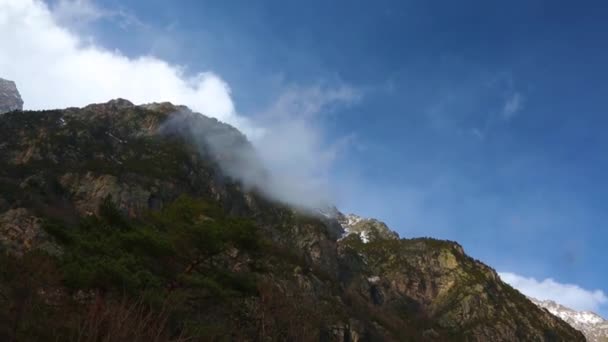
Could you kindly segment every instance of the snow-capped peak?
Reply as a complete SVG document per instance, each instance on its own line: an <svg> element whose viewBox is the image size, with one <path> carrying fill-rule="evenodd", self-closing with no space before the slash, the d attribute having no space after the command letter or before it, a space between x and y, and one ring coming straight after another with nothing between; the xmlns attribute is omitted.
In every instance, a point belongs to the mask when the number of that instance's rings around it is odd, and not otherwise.
<svg viewBox="0 0 608 342"><path fill-rule="evenodd" d="M350 234L358 234L362 241L366 243L378 238L385 239L398 239L399 235L388 228L385 223L372 218L365 218L352 213L350 214L341 214L336 217L338 221L344 230L343 237L347 236Z"/></svg>
<svg viewBox="0 0 608 342"><path fill-rule="evenodd" d="M605 341L608 340L608 321L597 314L589 311L579 311L566 307L551 300L538 300L534 298L529 299L538 306L547 310L552 314L560 318L585 335L588 341L593 342Z"/></svg>
<svg viewBox="0 0 608 342"><path fill-rule="evenodd" d="M328 221L333 221L340 229L341 238L354 234L358 235L363 242L367 243L376 239L398 239L399 235L388 227L385 223L373 218L365 218L355 214L344 214L336 208L332 206L326 206L315 209L316 214L321 218Z"/></svg>
<svg viewBox="0 0 608 342"><path fill-rule="evenodd" d="M350 213L352 214L349 214L345 215L345 225L348 226L352 226L364 220L365 219L357 215Z"/></svg>

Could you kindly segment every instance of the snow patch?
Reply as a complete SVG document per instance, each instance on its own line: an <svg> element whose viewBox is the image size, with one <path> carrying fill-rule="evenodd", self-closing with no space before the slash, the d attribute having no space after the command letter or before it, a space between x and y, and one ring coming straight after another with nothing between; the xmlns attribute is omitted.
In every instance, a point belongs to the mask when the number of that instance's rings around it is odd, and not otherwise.
<svg viewBox="0 0 608 342"><path fill-rule="evenodd" d="M380 281L380 277L378 276L373 276L368 278L368 281L373 284L378 283Z"/></svg>
<svg viewBox="0 0 608 342"><path fill-rule="evenodd" d="M347 219L346 225L351 226L355 225L365 219L357 215L352 214L348 214L347 216L346 214L346 221Z"/></svg>
<svg viewBox="0 0 608 342"><path fill-rule="evenodd" d="M368 243L370 241L369 237L369 233L366 231L361 231L359 234L359 235L361 239L364 243Z"/></svg>

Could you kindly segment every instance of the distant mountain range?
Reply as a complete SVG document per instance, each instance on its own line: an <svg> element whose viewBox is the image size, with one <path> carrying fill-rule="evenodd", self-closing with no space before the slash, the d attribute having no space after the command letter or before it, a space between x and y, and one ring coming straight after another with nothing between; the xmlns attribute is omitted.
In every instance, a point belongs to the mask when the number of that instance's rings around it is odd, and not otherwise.
<svg viewBox="0 0 608 342"><path fill-rule="evenodd" d="M589 311L578 311L559 304L550 300L539 300L534 298L530 298L531 301L540 307L546 309L552 314L562 319L576 329L582 332L589 342L608 342L608 321L597 314Z"/></svg>

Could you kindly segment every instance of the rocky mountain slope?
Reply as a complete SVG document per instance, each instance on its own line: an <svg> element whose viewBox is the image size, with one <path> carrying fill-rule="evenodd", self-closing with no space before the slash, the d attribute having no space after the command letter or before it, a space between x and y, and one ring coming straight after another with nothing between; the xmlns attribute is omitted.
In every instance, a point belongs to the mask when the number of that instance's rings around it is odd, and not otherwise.
<svg viewBox="0 0 608 342"><path fill-rule="evenodd" d="M493 269L466 255L458 243L427 238L401 239L381 222L341 214L325 216L303 212L265 198L263 189L249 188L232 178L226 167L245 167L265 177L266 173L246 151L252 149L245 137L232 127L170 103L136 106L123 99L105 103L61 110L12 112L0 116L0 332L0 340L166 341L171 340L232 341L584 341L583 335L500 280Z"/></svg>
<svg viewBox="0 0 608 342"><path fill-rule="evenodd" d="M0 114L16 110L22 110L23 106L23 102L19 93L16 86L15 82L7 80L0 78Z"/></svg>
<svg viewBox="0 0 608 342"><path fill-rule="evenodd" d="M379 221L375 219L364 218L354 214L349 214L345 215L339 212L336 218L343 228L346 235L357 234L363 242L367 243L371 240L380 239L398 239L399 237L397 233L389 229L384 222Z"/></svg>
<svg viewBox="0 0 608 342"><path fill-rule="evenodd" d="M372 240L381 239L399 239L399 235L388 227L385 223L373 218L365 218L355 214L344 214L334 207L330 207L331 208L318 209L317 213L328 220L328 223L338 223L339 228L342 238L352 234L358 235L361 240L366 243Z"/></svg>
<svg viewBox="0 0 608 342"><path fill-rule="evenodd" d="M554 315L562 319L578 330L582 332L589 342L604 342L608 341L608 321L602 317L590 311L578 311L564 306L550 300L538 300L530 297L531 301L540 307L545 309Z"/></svg>

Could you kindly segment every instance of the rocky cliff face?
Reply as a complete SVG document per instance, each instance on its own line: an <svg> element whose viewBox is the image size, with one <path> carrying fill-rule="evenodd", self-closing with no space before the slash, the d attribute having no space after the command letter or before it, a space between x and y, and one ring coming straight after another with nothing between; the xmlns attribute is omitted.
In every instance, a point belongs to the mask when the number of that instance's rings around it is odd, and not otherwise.
<svg viewBox="0 0 608 342"><path fill-rule="evenodd" d="M16 86L15 82L7 80L0 78L0 114L6 113L11 111L22 110L23 106L23 102L19 93Z"/></svg>
<svg viewBox="0 0 608 342"><path fill-rule="evenodd" d="M11 113L0 116L0 248L4 252L0 262L1 270L20 270L0 272L0 305L0 340L40 336L32 340L66 339L71 331L91 327L106 327L84 333L101 339L122 334L114 340L150 340L134 333L157 329L161 340L179 340L178 336L192 336L193 340L397 341L584 341L583 335L502 282L491 268L467 256L457 243L426 238L402 240L382 222L350 215L310 215L264 198L262 189L247 189L223 170L243 164L264 175L264 169L242 151L252 148L243 136L232 127L169 103L136 106L124 99L77 109ZM124 325L113 326L111 317L121 317L121 306L132 297L151 314L128 322L157 322L154 328L120 330ZM91 320L78 324L80 313L95 313ZM38 271L41 264L53 271Z"/></svg>
<svg viewBox="0 0 608 342"><path fill-rule="evenodd" d="M532 298L530 298L532 302L556 316L562 319L576 329L582 332L589 342L604 342L608 341L608 321L602 317L590 311L578 311L564 306L550 300L539 300Z"/></svg>

